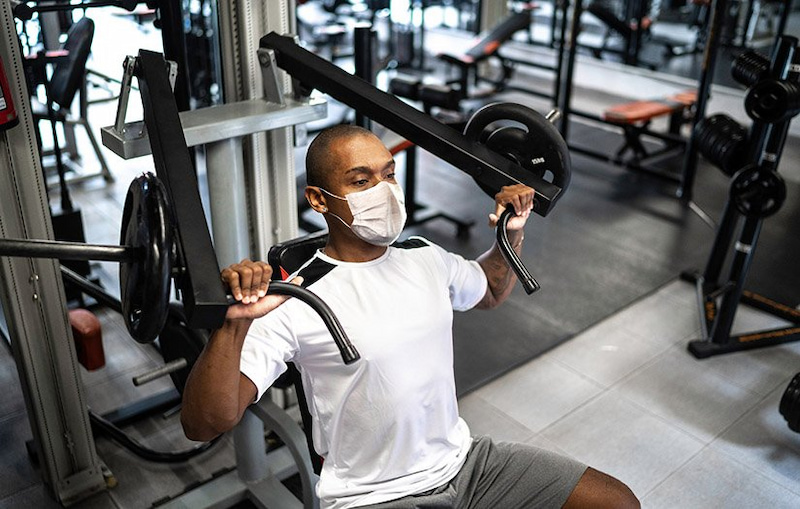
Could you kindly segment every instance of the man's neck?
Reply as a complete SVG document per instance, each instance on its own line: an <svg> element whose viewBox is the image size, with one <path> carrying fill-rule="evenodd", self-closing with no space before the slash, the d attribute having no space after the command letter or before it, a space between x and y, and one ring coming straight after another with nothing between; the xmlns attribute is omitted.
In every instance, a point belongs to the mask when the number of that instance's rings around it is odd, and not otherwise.
<svg viewBox="0 0 800 509"><path fill-rule="evenodd" d="M330 235L327 243L323 251L328 257L341 261L355 263L372 261L383 255L386 251L387 247L373 245L357 239L341 239L334 235Z"/></svg>

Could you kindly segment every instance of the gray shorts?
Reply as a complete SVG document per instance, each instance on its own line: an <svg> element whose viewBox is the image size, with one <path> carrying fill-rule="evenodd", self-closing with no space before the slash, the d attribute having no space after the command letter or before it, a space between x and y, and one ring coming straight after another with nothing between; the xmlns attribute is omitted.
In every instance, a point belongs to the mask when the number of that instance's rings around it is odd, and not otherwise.
<svg viewBox="0 0 800 509"><path fill-rule="evenodd" d="M385 509L462 508L511 509L522 508L561 508L588 467L570 458L526 444L495 442L489 437L476 437L464 465L457 475L448 483L429 491L388 502L364 507Z"/></svg>

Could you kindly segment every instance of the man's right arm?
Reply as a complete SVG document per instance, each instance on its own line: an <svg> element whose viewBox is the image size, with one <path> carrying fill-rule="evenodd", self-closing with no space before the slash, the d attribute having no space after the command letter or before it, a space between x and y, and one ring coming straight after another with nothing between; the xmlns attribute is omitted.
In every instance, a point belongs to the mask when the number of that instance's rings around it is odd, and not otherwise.
<svg viewBox="0 0 800 509"><path fill-rule="evenodd" d="M238 423L247 407L254 402L257 392L255 384L240 372L240 360L244 343L248 330L255 319L264 316L282 304L288 297L279 295L266 295L272 271L268 264L246 260L222 270L222 278L238 303L229 307L223 326L214 332L192 369L184 389L181 413L181 422L188 439L207 441L231 429ZM300 284L302 278L295 278L291 283Z"/></svg>
<svg viewBox="0 0 800 509"><path fill-rule="evenodd" d="M255 384L240 372L240 359L245 337L251 323L230 320L214 333L193 367L184 389L181 413L181 421L186 437L192 440L207 441L231 429L238 423L247 407L254 401L257 391Z"/></svg>

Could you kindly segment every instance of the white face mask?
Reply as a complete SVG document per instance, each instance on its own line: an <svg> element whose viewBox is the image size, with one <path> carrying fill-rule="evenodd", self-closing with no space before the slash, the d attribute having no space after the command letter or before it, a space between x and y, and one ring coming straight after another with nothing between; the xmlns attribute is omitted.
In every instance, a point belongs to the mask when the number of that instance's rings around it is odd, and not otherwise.
<svg viewBox="0 0 800 509"><path fill-rule="evenodd" d="M369 189L348 194L344 197L340 197L320 188L325 193L335 198L347 201L354 221L349 225L337 215L330 213L351 229L357 237L370 244L381 246L387 246L395 242L403 230L407 218L403 191L399 184L382 181Z"/></svg>

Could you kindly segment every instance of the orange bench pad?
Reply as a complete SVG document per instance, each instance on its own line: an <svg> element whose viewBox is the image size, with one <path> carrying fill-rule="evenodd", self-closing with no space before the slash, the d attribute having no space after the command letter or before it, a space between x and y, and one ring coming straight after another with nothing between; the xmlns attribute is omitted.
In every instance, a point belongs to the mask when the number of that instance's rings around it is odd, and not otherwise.
<svg viewBox="0 0 800 509"><path fill-rule="evenodd" d="M696 102L697 95L695 91L687 91L678 93L663 99L634 101L627 103L616 105L606 110L603 115L604 120L616 123L625 124L647 121L662 115L670 114L678 110L690 107Z"/></svg>

